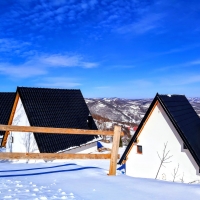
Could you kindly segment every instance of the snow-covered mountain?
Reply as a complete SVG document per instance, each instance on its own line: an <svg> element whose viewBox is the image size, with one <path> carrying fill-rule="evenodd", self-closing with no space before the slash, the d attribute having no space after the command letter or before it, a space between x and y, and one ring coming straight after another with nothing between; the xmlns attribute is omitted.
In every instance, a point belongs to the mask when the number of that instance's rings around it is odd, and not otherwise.
<svg viewBox="0 0 200 200"><path fill-rule="evenodd" d="M117 122L126 123L139 124L144 116L151 103L153 99L133 99L113 98L86 98L85 100L87 104L92 115L97 115L102 117L108 120ZM189 101L199 116L200 116L200 97L197 97L193 98L188 98Z"/></svg>

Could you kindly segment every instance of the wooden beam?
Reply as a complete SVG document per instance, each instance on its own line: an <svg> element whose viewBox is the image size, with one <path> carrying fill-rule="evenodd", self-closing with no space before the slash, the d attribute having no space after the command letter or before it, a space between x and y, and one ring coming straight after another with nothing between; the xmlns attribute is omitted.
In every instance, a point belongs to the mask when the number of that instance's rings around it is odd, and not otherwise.
<svg viewBox="0 0 200 200"><path fill-rule="evenodd" d="M114 132L112 131L93 130L78 129L60 128L41 127L25 126L6 125L5 125L0 125L0 130L2 131L6 131L23 132L29 132L40 133L57 134L78 134L95 135L114 135ZM124 135L122 131L121 133L122 137Z"/></svg>
<svg viewBox="0 0 200 200"><path fill-rule="evenodd" d="M109 175L116 175L116 171L117 163L118 155L119 145L120 139L121 127L119 126L115 126L114 129L113 145L112 147L111 154L110 167L108 176Z"/></svg>
<svg viewBox="0 0 200 200"><path fill-rule="evenodd" d="M111 154L75 154L57 153L9 153L5 152L7 153L0 153L0 159L42 159L46 160L63 159L109 159L111 158ZM121 155L118 155L118 159L119 157Z"/></svg>
<svg viewBox="0 0 200 200"><path fill-rule="evenodd" d="M19 94L17 91L14 103L12 109L11 113L9 118L8 125L11 125L13 120L16 109L19 99ZM5 147L6 145L7 139L9 134L9 130L4 130L6 131L4 137L3 138L2 145L1 146Z"/></svg>

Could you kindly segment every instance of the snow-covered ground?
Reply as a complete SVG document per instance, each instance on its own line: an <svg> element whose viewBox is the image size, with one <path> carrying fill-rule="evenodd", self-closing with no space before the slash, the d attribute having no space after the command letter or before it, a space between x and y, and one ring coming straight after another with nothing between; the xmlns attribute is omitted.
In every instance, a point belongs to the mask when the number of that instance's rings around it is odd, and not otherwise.
<svg viewBox="0 0 200 200"><path fill-rule="evenodd" d="M0 161L0 199L24 199L33 200L57 199L61 199L94 200L98 199L109 200L135 199L144 200L148 199L153 200L161 199L162 200L177 200L179 199L184 200L189 199L196 200L200 199L200 184L193 185L178 183L166 182L152 179L134 178L126 176L119 171L117 172L117 176L109 176L107 175L109 167L109 160L73 160L61 161L58 160L53 162L43 162L31 163L29 164L16 162L14 163L6 161ZM124 150L126 148L120 148L120 155ZM108 148L112 144L107 144Z"/></svg>

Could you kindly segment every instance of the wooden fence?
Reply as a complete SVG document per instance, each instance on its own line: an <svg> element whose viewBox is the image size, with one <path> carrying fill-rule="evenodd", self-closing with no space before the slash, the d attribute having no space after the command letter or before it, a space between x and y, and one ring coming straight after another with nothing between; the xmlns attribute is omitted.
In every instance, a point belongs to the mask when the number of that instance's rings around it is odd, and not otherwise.
<svg viewBox="0 0 200 200"><path fill-rule="evenodd" d="M109 174L107 175L116 175L116 172L117 160L119 157L118 151L119 147L120 136L124 136L120 126L115 126L113 131L91 130L78 129L58 128L40 127L24 126L4 125L0 125L0 131L4 131L9 132L9 131L20 132L30 132L48 134L76 134L97 135L109 135L113 136L113 143L112 147L111 154L77 154L55 153L0 153L0 159L42 159L46 160L61 159L110 159L110 163ZM5 146L5 141L2 142L3 146Z"/></svg>

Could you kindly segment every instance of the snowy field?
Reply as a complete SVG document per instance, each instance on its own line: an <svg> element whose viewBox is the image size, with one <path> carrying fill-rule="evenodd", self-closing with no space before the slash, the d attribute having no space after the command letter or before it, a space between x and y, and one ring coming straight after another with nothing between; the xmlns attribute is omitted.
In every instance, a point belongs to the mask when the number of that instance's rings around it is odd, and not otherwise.
<svg viewBox="0 0 200 200"><path fill-rule="evenodd" d="M0 171L0 199L22 199L35 200L56 199L99 200L97 199L106 200L124 200L128 199L151 200L180 200L186 200L190 199L195 200L200 200L200 184L186 184L167 182L150 179L134 178L126 176L119 171L117 172L117 176L109 176L107 175L109 167L109 160L69 160L67 161L62 161L30 163L29 164L16 162L14 163L6 161L0 161L1 168ZM124 152L124 148L119 151Z"/></svg>

